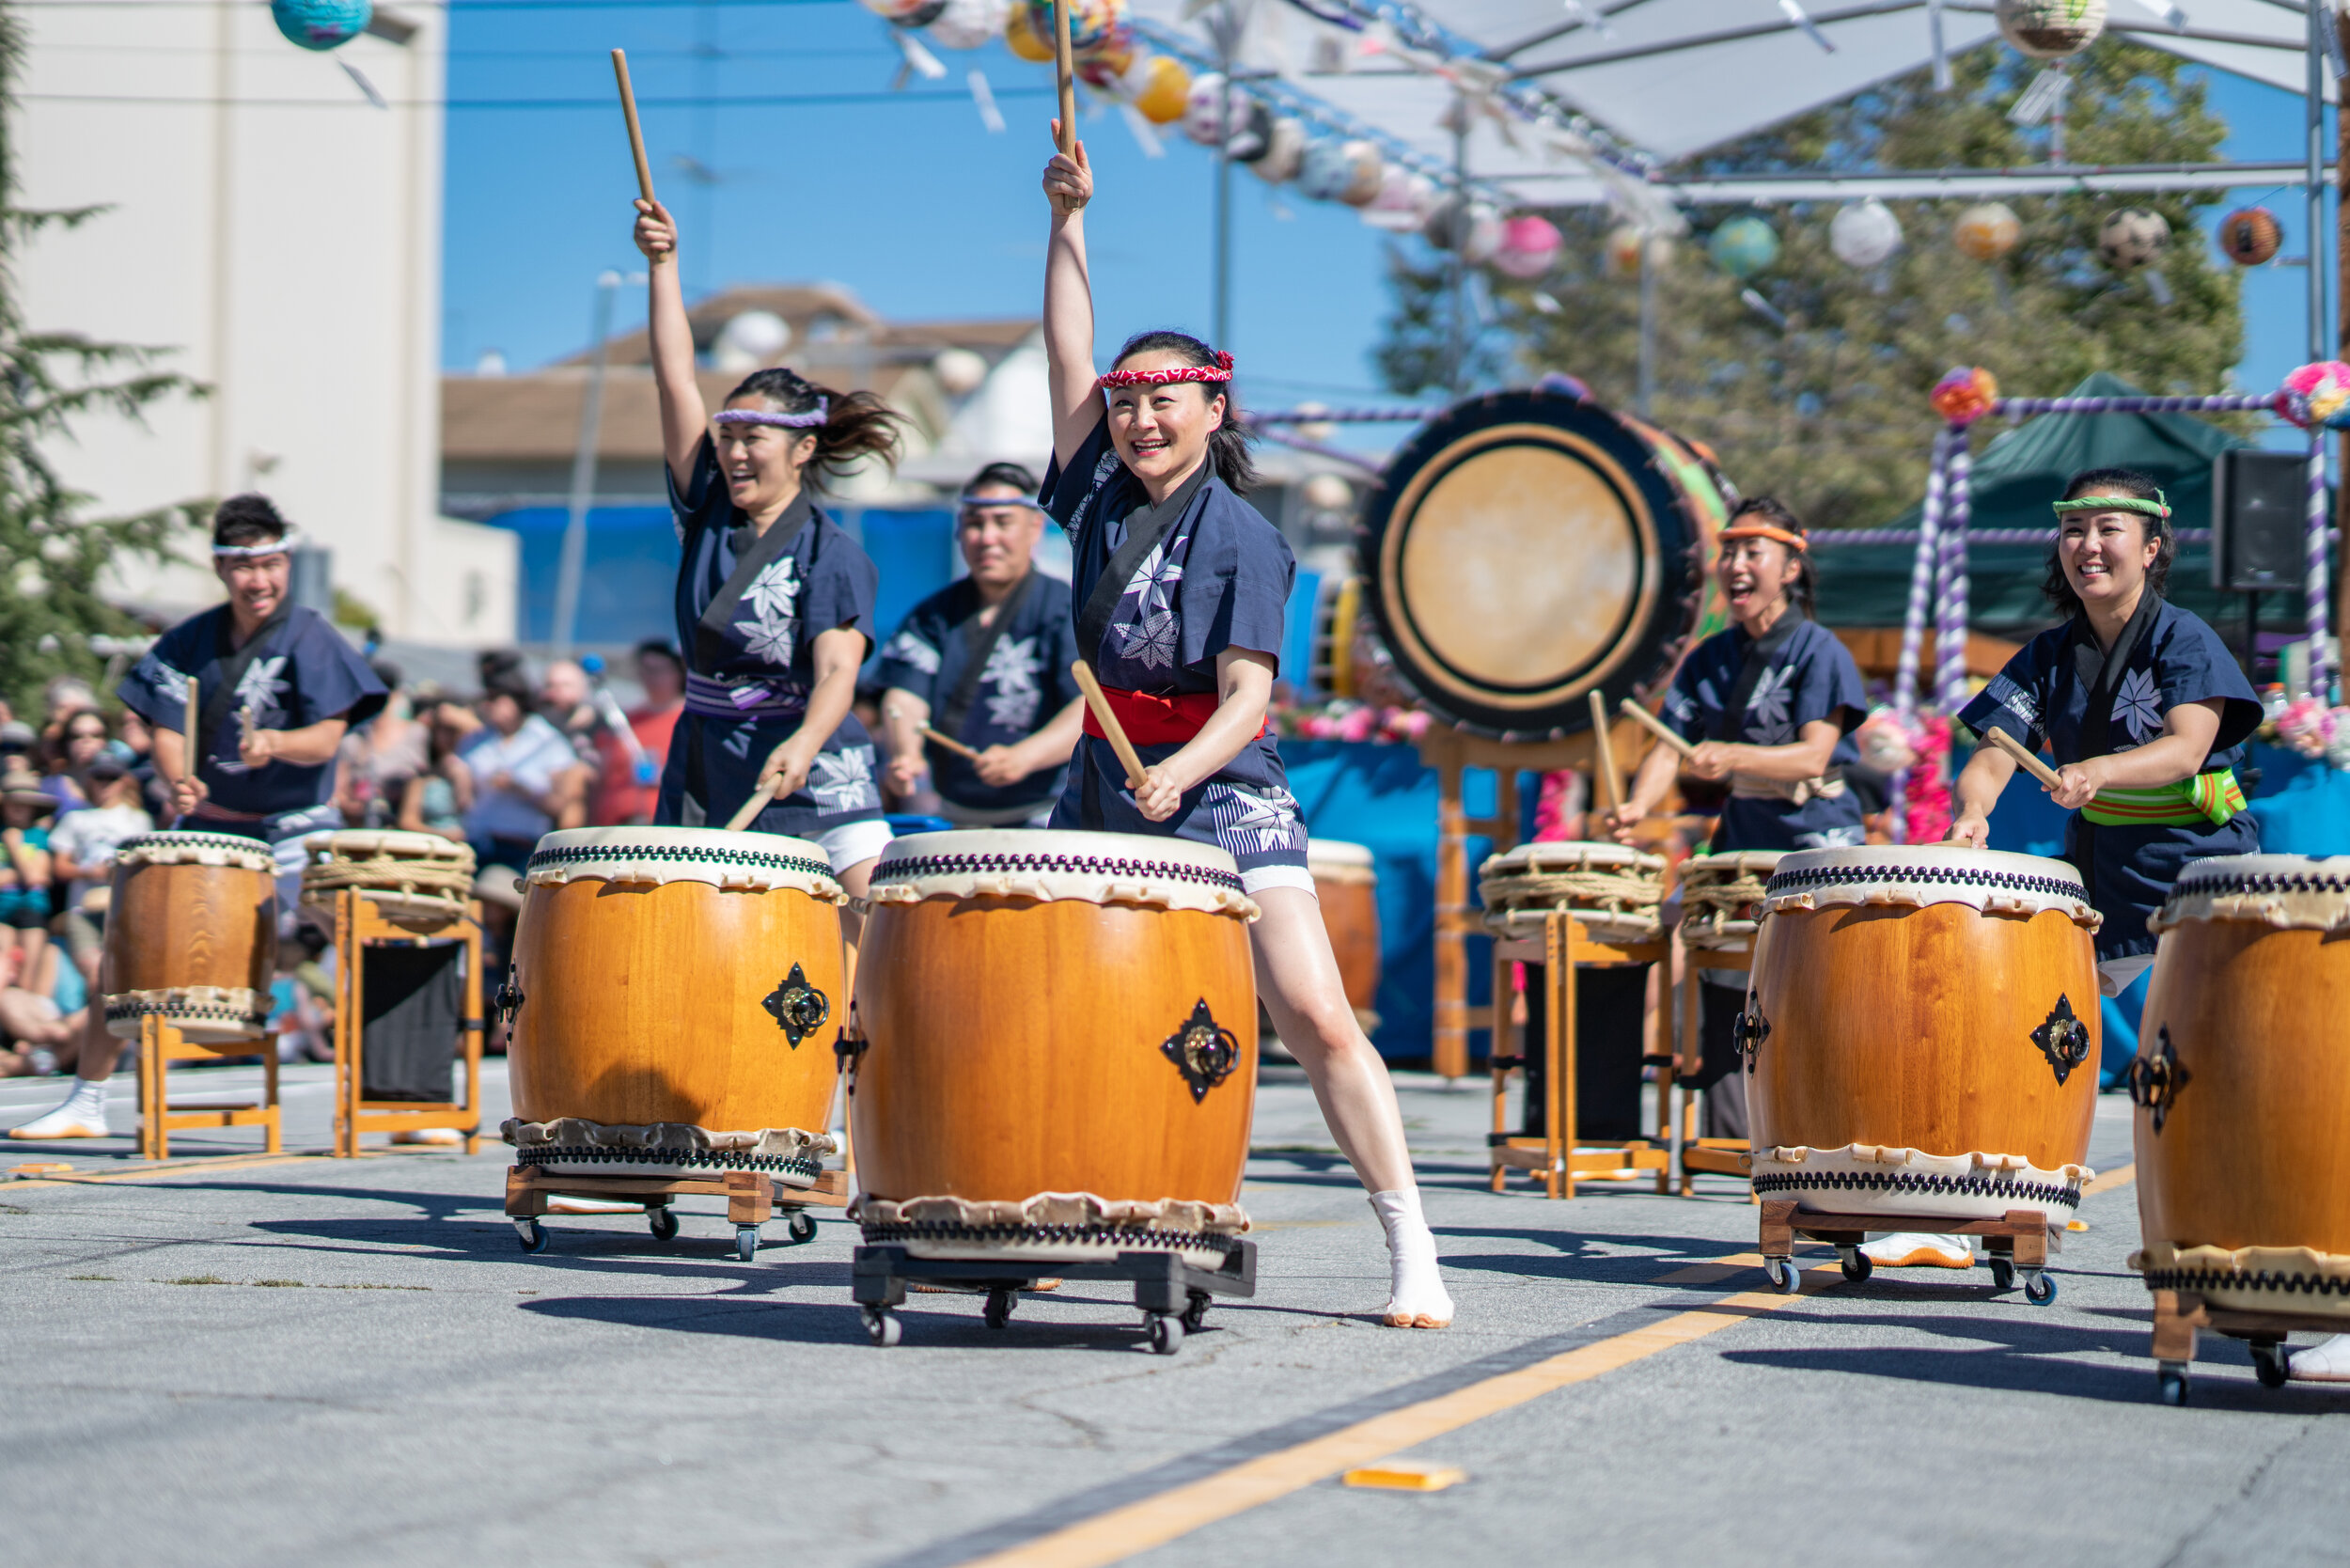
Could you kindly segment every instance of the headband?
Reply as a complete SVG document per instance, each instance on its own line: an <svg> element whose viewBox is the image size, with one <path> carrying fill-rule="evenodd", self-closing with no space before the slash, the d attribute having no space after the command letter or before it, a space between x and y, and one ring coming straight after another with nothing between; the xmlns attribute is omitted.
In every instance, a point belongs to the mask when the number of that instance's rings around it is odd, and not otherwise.
<svg viewBox="0 0 2350 1568"><path fill-rule="evenodd" d="M2076 511L2118 510L2137 512L2166 521L2171 514L2162 492L2157 488L2154 499L2128 496L2095 495L2054 502L2053 509L2060 519L2066 513Z"/></svg>
<svg viewBox="0 0 2350 1568"><path fill-rule="evenodd" d="M1230 352L1213 351L1214 364L1211 366L1186 366L1156 370L1114 370L1102 375L1099 384L1104 389L1141 385L1162 385L1183 383L1229 383L1232 378L1234 360Z"/></svg>
<svg viewBox="0 0 2350 1568"><path fill-rule="evenodd" d="M713 416L713 423L722 426L735 425L789 428L811 428L823 426L828 420L828 399L819 396L814 410L804 413L790 414L762 410L722 410Z"/></svg>
<svg viewBox="0 0 2350 1568"><path fill-rule="evenodd" d="M1039 501L1024 495L1005 497L984 497L967 494L957 496L956 507L958 510L978 508L1007 507L1022 508L1041 512L1045 510Z"/></svg>
<svg viewBox="0 0 2350 1568"><path fill-rule="evenodd" d="M1767 524L1738 524L1721 530L1717 537L1723 542L1750 539L1766 539L1776 541L1799 553L1808 553L1808 541L1803 535Z"/></svg>
<svg viewBox="0 0 2350 1568"><path fill-rule="evenodd" d="M290 554L300 541L300 530L289 527L279 540L241 546L214 543L211 553L216 560L255 558L280 554Z"/></svg>

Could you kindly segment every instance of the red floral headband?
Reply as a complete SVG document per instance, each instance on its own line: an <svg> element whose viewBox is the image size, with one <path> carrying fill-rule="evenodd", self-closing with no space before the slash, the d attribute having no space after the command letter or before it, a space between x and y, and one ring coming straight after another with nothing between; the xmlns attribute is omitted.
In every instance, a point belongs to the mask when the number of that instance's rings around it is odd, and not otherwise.
<svg viewBox="0 0 2350 1568"><path fill-rule="evenodd" d="M1100 377L1100 385L1104 389L1142 385L1162 385L1183 383L1229 383L1232 378L1234 360L1230 353L1215 350L1214 366L1186 366L1156 370L1114 370Z"/></svg>

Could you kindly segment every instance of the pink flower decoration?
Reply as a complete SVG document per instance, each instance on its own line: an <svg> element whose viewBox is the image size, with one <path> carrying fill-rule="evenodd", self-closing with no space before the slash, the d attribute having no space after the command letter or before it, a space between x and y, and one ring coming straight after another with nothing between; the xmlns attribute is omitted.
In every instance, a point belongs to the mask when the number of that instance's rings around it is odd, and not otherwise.
<svg viewBox="0 0 2350 1568"><path fill-rule="evenodd" d="M1988 414L1998 394L1996 379L1983 368L1964 367L1951 369L1935 386L1930 396L1932 405L1950 424L1964 427Z"/></svg>

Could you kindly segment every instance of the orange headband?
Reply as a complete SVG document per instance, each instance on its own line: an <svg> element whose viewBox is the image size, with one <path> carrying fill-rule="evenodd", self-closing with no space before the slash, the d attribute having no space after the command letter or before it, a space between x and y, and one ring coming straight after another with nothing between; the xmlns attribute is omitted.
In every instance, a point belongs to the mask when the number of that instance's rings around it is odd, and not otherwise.
<svg viewBox="0 0 2350 1568"><path fill-rule="evenodd" d="M1725 543L1747 539L1766 539L1778 541L1799 553L1808 553L1808 541L1803 535L1766 524L1739 524L1722 530L1717 538Z"/></svg>

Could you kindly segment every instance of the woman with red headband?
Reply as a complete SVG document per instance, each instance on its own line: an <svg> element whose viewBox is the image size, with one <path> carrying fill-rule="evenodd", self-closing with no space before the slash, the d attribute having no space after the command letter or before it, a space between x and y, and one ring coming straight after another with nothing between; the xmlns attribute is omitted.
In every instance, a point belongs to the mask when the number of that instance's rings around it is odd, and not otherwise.
<svg viewBox="0 0 2350 1568"><path fill-rule="evenodd" d="M1858 759L1850 733L1865 716L1866 699L1857 666L1841 641L1813 619L1815 579L1804 526L1785 506L1766 496L1741 501L1722 533L1716 576L1733 626L1704 639L1682 663L1664 703L1664 718L1697 749L1684 766L1695 778L1729 786L1710 847L1713 854L1857 846L1865 841L1858 798L1844 785L1841 770ZM1745 1084L1731 1030L1743 992L1743 977L1709 970L1701 1014L1702 1065L1690 1086L1704 1090L1703 1133L1711 1137L1747 1136ZM1613 822L1617 839L1629 844L1637 824L1655 808L1674 781L1678 759L1670 747L1652 748Z"/></svg>
<svg viewBox="0 0 2350 1568"><path fill-rule="evenodd" d="M1262 917L1250 928L1261 994L1281 1038L1307 1071L1328 1124L1368 1190L1390 1245L1389 1326L1445 1327L1454 1315L1421 1208L1392 1084L1347 1002L1307 867L1305 827L1265 719L1295 564L1282 535L1240 498L1254 478L1232 384L1232 358L1184 334L1157 330L1129 339L1107 375L1097 375L1082 212L1094 188L1083 144L1049 162L1042 182L1053 211L1043 315L1057 449L1040 498L1073 541L1078 653L1092 665L1148 771L1143 787L1130 791L1123 769L1090 714L1052 827L1187 838L1229 851Z"/></svg>

